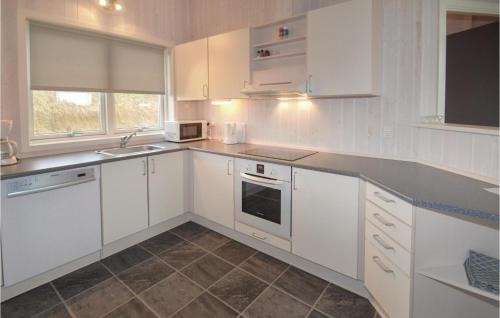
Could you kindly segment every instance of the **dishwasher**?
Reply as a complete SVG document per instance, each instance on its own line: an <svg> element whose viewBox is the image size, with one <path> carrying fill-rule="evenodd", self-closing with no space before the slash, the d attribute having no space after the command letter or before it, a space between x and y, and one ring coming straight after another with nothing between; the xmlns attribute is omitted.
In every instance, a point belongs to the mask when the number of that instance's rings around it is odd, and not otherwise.
<svg viewBox="0 0 500 318"><path fill-rule="evenodd" d="M5 180L1 182L1 235L4 286L9 286L100 250L102 246L101 236L100 171L99 165L81 168L52 172Z"/></svg>

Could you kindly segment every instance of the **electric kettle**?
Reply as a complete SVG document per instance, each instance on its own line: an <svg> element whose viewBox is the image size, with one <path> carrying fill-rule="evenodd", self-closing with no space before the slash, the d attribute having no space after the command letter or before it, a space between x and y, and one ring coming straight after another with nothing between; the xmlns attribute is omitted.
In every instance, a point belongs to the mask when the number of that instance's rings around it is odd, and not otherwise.
<svg viewBox="0 0 500 318"><path fill-rule="evenodd" d="M227 122L225 123L224 124L224 135L223 142L226 144L234 144L238 143L238 138L237 134L236 123L232 122Z"/></svg>

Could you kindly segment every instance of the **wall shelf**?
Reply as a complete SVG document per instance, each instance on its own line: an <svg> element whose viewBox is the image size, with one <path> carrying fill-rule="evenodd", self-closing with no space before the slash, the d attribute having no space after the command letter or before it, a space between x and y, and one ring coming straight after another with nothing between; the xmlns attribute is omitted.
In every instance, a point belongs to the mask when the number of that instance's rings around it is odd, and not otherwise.
<svg viewBox="0 0 500 318"><path fill-rule="evenodd" d="M252 59L255 61L259 61L277 59L290 57L301 56L305 56L306 54L306 52L293 52L291 53L277 54L269 56L263 57L258 57Z"/></svg>
<svg viewBox="0 0 500 318"><path fill-rule="evenodd" d="M500 296L469 285L468 278L467 278L463 264L459 264L457 265L443 266L426 268L418 270L417 272L422 275L442 283L452 286L470 293L494 300L498 302Z"/></svg>
<svg viewBox="0 0 500 318"><path fill-rule="evenodd" d="M301 41L306 39L306 36L297 36L295 37L291 37L283 39L279 39L271 41L264 42L256 44L253 45L254 48L257 48L270 47L285 44Z"/></svg>

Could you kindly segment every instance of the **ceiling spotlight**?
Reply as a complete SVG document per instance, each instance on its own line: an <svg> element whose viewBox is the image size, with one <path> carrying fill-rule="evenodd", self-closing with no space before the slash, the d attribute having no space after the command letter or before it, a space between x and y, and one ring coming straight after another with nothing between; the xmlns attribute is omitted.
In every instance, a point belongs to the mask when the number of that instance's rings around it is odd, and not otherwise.
<svg viewBox="0 0 500 318"><path fill-rule="evenodd" d="M123 7L117 0L99 0L99 5L107 10L112 11L117 10L115 11L120 11L124 8Z"/></svg>

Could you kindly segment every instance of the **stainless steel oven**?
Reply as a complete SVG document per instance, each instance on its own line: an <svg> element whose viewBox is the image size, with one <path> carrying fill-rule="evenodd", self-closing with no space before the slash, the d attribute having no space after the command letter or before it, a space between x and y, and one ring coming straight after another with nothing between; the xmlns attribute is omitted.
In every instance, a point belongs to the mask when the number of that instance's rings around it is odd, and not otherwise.
<svg viewBox="0 0 500 318"><path fill-rule="evenodd" d="M246 224L269 233L289 240L291 236L291 167L287 166L242 159L236 159L235 164L235 217L238 222Z"/></svg>

